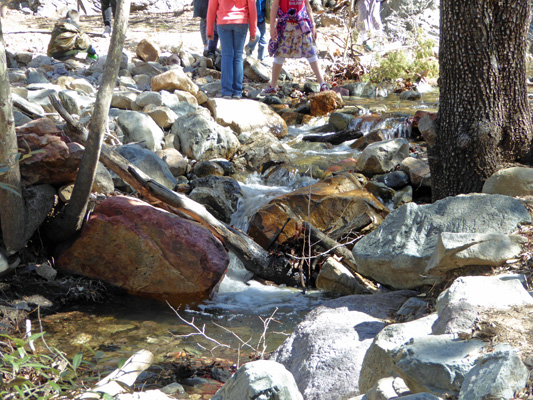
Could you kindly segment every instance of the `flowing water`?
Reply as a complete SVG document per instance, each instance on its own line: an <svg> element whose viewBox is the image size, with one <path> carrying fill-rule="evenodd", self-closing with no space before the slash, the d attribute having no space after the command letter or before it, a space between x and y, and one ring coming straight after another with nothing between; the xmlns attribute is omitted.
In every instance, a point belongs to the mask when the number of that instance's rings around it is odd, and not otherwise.
<svg viewBox="0 0 533 400"><path fill-rule="evenodd" d="M116 365L117 358L129 356L139 349L148 349L156 355L157 363L179 358L185 354L191 357L209 357L213 355L236 362L245 359L250 352L248 346L242 346L242 340L259 351L272 351L282 343L308 311L320 304L328 296L318 291L308 291L264 285L252 280L248 281L249 275L236 258L232 255L230 269L213 299L194 306L183 306L176 312L167 305L154 301L132 297L120 298L111 303L102 304L90 310L76 311L43 318L43 330L47 332L47 342L71 355L89 348L108 359L109 365ZM241 182L244 198L233 218L232 225L246 231L249 217L260 207L275 197L315 182L311 166L322 168L339 160L356 155L347 143L333 147L325 144L304 142L300 139L315 126L325 124L326 120L318 118L305 127L291 128L284 142L299 171L281 170L265 178L253 173ZM374 99L351 98L345 99L348 105L355 105L371 110L380 110L381 120L360 129L367 132L379 128L390 137L409 136L405 122L407 117L412 117L416 110L436 111L439 94L434 91L424 94L420 102L399 101L396 96ZM204 330L209 339L201 335L183 336ZM266 330L266 342L260 340ZM242 350L240 356L236 351L240 346ZM193 323L199 330L186 322Z"/></svg>

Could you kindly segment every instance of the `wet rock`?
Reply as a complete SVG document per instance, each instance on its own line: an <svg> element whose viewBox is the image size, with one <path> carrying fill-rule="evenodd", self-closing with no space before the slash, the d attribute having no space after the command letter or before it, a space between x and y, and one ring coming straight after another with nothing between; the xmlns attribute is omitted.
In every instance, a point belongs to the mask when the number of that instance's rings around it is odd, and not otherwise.
<svg viewBox="0 0 533 400"><path fill-rule="evenodd" d="M420 100L421 98L421 93L416 90L409 90L402 92L399 96L401 100L406 100L413 101Z"/></svg>
<svg viewBox="0 0 533 400"><path fill-rule="evenodd" d="M313 116L321 116L326 115L345 105L341 97L333 91L329 90L323 92L317 93L310 97L310 114Z"/></svg>
<svg viewBox="0 0 533 400"><path fill-rule="evenodd" d="M358 379L364 355L371 344L373 339L385 326L388 316L398 309L405 300L414 294L409 291L399 291L391 293L372 295L353 295L326 302L310 312L286 341L272 354L271 359L284 365L293 375L300 391L306 399L325 400L330 399L349 398L360 393Z"/></svg>
<svg viewBox="0 0 533 400"><path fill-rule="evenodd" d="M482 195L476 194L447 198L428 205L419 206L412 203L407 204L390 213L376 230L368 234L355 244L353 251L358 270L362 275L369 276L381 283L397 288L413 288L426 284L435 282L435 278L428 278L425 273L425 268L436 247L439 234L443 232L470 233L509 233L515 230L518 224L529 223L531 219L523 204L510 197L498 195ZM417 226L416 231L411 228Z"/></svg>
<svg viewBox="0 0 533 400"><path fill-rule="evenodd" d="M206 206L207 210L218 219L224 222L229 223L233 214L237 209L237 205L239 201L243 196L238 182L231 178L212 175L202 178L195 179L191 182L192 190L189 197L197 202Z"/></svg>
<svg viewBox="0 0 533 400"><path fill-rule="evenodd" d="M413 187L418 189L419 187L431 188L431 175L428 161L425 159L410 157L405 157L401 162L399 167L401 171L405 171L409 176L410 181Z"/></svg>
<svg viewBox="0 0 533 400"><path fill-rule="evenodd" d="M138 44L136 50L136 55L145 62L156 61L160 58L160 49L158 45L151 40L147 39L142 39Z"/></svg>
<svg viewBox="0 0 533 400"><path fill-rule="evenodd" d="M207 106L211 112L216 122L223 126L229 127L238 135L242 134L251 135L261 132L270 132L279 139L287 135L287 126L284 120L268 106L260 102L246 99L238 100L218 99L208 99Z"/></svg>
<svg viewBox="0 0 533 400"><path fill-rule="evenodd" d="M198 87L184 72L179 69L173 69L158 75L152 77L151 82L151 89L154 91L166 90L171 92L175 90L183 90L188 92L194 95L198 92Z"/></svg>
<svg viewBox="0 0 533 400"><path fill-rule="evenodd" d="M177 119L172 126L171 131L174 135L174 147L183 154L192 159L200 161L205 161L214 158L221 158L230 159L236 152L239 146L239 142L237 138L229 128L222 127L211 118L198 113L190 113L187 115Z"/></svg>
<svg viewBox="0 0 533 400"><path fill-rule="evenodd" d="M238 137L242 142L233 160L238 167L248 171L257 171L262 173L274 165L281 165L289 162L286 148L282 144L275 136L270 133L258 133L250 136Z"/></svg>
<svg viewBox="0 0 533 400"><path fill-rule="evenodd" d="M353 117L352 115L343 113L333 112L330 116L328 122L331 125L335 128L335 131L341 131L347 129Z"/></svg>
<svg viewBox="0 0 533 400"><path fill-rule="evenodd" d="M143 146L152 151L158 150L162 148L164 137L164 133L151 117L144 113L133 111L129 111L120 114L116 120L117 125L124 135L123 143L141 142Z"/></svg>
<svg viewBox="0 0 533 400"><path fill-rule="evenodd" d="M121 287L134 294L168 301L175 305L187 302L207 299L223 276L228 266L228 256L222 245L209 231L198 224L181 218L136 199L122 196L116 196L104 200L94 211L84 225L81 235L72 246L57 259L57 264L60 269L90 277L100 279Z"/></svg>
<svg viewBox="0 0 533 400"><path fill-rule="evenodd" d="M306 220L316 228L323 231L339 228L363 214L367 214L373 221L381 221L387 213L386 207L367 191L362 186L351 174L345 173L326 179L308 187L304 187L274 199L257 211L250 219L249 235L259 244L266 248L278 233L289 218L291 218L275 242L279 244L295 236L299 228L299 221Z"/></svg>
<svg viewBox="0 0 533 400"><path fill-rule="evenodd" d="M298 112L290 111L286 111L281 114L281 116L288 126L297 125L301 125L303 121L303 117L304 115Z"/></svg>
<svg viewBox="0 0 533 400"><path fill-rule="evenodd" d="M278 400L304 400L291 373L286 370L284 366L276 362L268 360L259 360L247 363L237 370L235 373L226 383L211 399L214 400L229 400L238 399L243 400L266 399L274 398Z"/></svg>
<svg viewBox="0 0 533 400"><path fill-rule="evenodd" d="M404 171L393 171L386 174L378 175L374 175L373 179L379 182L383 183L389 187L395 189L399 189L404 187L410 183L408 174Z"/></svg>
<svg viewBox="0 0 533 400"><path fill-rule="evenodd" d="M409 154L409 142L405 139L392 139L376 143L372 143L365 148L362 153L358 155L355 167L357 171L361 172L368 175L382 174L390 171L396 168Z"/></svg>
<svg viewBox="0 0 533 400"><path fill-rule="evenodd" d="M484 182L482 193L499 194L511 196L529 196L533 194L533 168L519 167L513 167L500 170L495 173Z"/></svg>
<svg viewBox="0 0 533 400"><path fill-rule="evenodd" d="M386 204L391 201L394 197L395 193L394 189L393 189L382 183L375 181L369 181L364 186L366 190L367 190L379 199Z"/></svg>
<svg viewBox="0 0 533 400"><path fill-rule="evenodd" d="M385 141L385 137L381 130L375 130L355 140L355 141L350 147L354 149L363 150L370 144Z"/></svg>

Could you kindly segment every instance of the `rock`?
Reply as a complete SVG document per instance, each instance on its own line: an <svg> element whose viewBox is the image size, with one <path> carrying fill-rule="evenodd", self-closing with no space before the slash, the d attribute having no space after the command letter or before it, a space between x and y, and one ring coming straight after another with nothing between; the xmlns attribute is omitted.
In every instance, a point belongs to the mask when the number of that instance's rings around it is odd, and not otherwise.
<svg viewBox="0 0 533 400"><path fill-rule="evenodd" d="M94 97L80 95L74 90L63 90L58 93L59 98L67 111L71 114L80 115L82 114L82 110L93 106L96 100Z"/></svg>
<svg viewBox="0 0 533 400"><path fill-rule="evenodd" d="M385 136L381 130L377 130L369 133L355 140L353 144L350 147L354 149L363 150L370 144L385 141Z"/></svg>
<svg viewBox="0 0 533 400"><path fill-rule="evenodd" d="M100 193L106 195L112 194L114 191L114 185L111 173L107 169L101 162L98 162L94 182L92 188L92 193Z"/></svg>
<svg viewBox="0 0 533 400"><path fill-rule="evenodd" d="M403 91L399 96L401 100L406 100L413 101L420 100L421 98L421 93L416 90L406 90L408 91Z"/></svg>
<svg viewBox="0 0 533 400"><path fill-rule="evenodd" d="M369 276L381 283L397 288L413 288L428 284L434 283L436 278L426 277L425 268L436 247L439 234L443 232L468 233L510 233L521 223L529 224L531 220L529 214L521 202L510 197L498 195L486 195L474 194L447 198L428 205L419 206L412 203L404 205L390 213L377 229L363 237L353 248L353 254L360 274ZM413 225L418 228L413 231Z"/></svg>
<svg viewBox="0 0 533 400"><path fill-rule="evenodd" d="M282 119L285 121L288 126L295 125L301 125L303 122L303 116L305 115L298 112L288 111L286 111L281 114Z"/></svg>
<svg viewBox="0 0 533 400"><path fill-rule="evenodd" d="M134 66L130 69L132 77L139 75L146 75L152 78L156 76L160 75L165 72L165 68L160 64L156 62L136 62Z"/></svg>
<svg viewBox="0 0 533 400"><path fill-rule="evenodd" d="M174 398L168 396L161 390L154 389L152 390L147 390L142 392L124 393L117 394L116 396L112 396L117 400L171 400Z"/></svg>
<svg viewBox="0 0 533 400"><path fill-rule="evenodd" d="M235 100L229 100L221 98L207 100L207 106L211 112L216 122L223 126L230 127L237 135L244 134L248 136L261 132L269 132L278 138L286 136L288 131L285 121L275 112L270 107L263 103L247 99Z"/></svg>
<svg viewBox="0 0 533 400"><path fill-rule="evenodd" d="M152 91L148 91L138 94L134 101L137 106L142 110L145 107L149 105L157 106L161 106L163 103L162 95L160 93Z"/></svg>
<svg viewBox="0 0 533 400"><path fill-rule="evenodd" d="M16 93L11 94L14 107L19 109L24 112L28 112L35 115L44 115L45 111L43 107L38 104L32 102L27 100L21 96Z"/></svg>
<svg viewBox="0 0 533 400"><path fill-rule="evenodd" d="M273 134L264 132L245 137L238 138L243 141L233 160L238 167L249 171L256 171L262 173L272 166L284 164L289 162L287 150L281 142Z"/></svg>
<svg viewBox="0 0 533 400"><path fill-rule="evenodd" d="M96 89L92 86L90 82L83 78L79 78L75 79L73 77L73 79L69 84L68 88L69 88L73 90L80 90L84 92L88 95L92 95L96 94Z"/></svg>
<svg viewBox="0 0 533 400"><path fill-rule="evenodd" d="M380 379L372 388L368 390L362 400L387 400L392 399L403 398L402 394L409 393L410 392L404 381L398 377L394 377L390 376L385 378Z"/></svg>
<svg viewBox="0 0 533 400"><path fill-rule="evenodd" d="M320 22L321 26L325 27L336 26L344 26L345 22L344 21L341 17L335 15L329 14L323 14L321 17Z"/></svg>
<svg viewBox="0 0 533 400"><path fill-rule="evenodd" d="M185 102L194 106L198 106L198 101L197 96L200 91L196 95L192 95L192 94L186 91L180 90L175 90L174 93L177 97L180 102Z"/></svg>
<svg viewBox="0 0 533 400"><path fill-rule="evenodd" d="M528 241L525 237L518 235L492 234L476 233L458 233L444 232L439 235L437 244L433 254L425 270L428 275L446 275L447 272L460 268L471 266L491 266L496 267L502 265L506 261L515 257L522 252L522 244Z"/></svg>
<svg viewBox="0 0 533 400"><path fill-rule="evenodd" d="M289 218L291 218L277 238L276 244L280 244L293 237L299 229L299 221L306 220L316 228L323 231L338 228L366 213L374 221L381 221L388 212L385 206L361 186L351 173L344 173L326 179L310 186L298 189L288 194L277 197L261 208L250 218L249 234L257 243L265 248L269 246L275 236L280 232L282 227Z"/></svg>
<svg viewBox="0 0 533 400"><path fill-rule="evenodd" d="M135 101L138 95L130 91L120 91L118 92L113 92L111 103L111 107L112 107L124 110L132 110L133 106L132 105Z"/></svg>
<svg viewBox="0 0 533 400"><path fill-rule="evenodd" d="M436 307L439 317L433 326L432 331L434 335L451 333L470 332L475 325L477 317L481 312L489 310L507 310L511 308L529 305L533 305L533 299L525 289L517 276L504 276L482 276L457 278L450 287L439 295L436 303Z"/></svg>
<svg viewBox="0 0 533 400"><path fill-rule="evenodd" d="M365 184L364 188L374 195L377 198L385 204L389 204L394 197L395 191L384 184L376 181L370 181Z"/></svg>
<svg viewBox="0 0 533 400"><path fill-rule="evenodd" d="M199 178L206 177L211 175L218 176L225 176L224 170L221 165L220 165L215 161L202 161L196 163L193 167L192 174Z"/></svg>
<svg viewBox="0 0 533 400"><path fill-rule="evenodd" d="M31 156L23 159L20 163L20 170L23 183L27 186L42 183L57 185L74 182L77 174L83 152L83 147L76 143L72 142L67 138L61 135L54 122L47 118L41 118L16 128L18 145L21 153L27 155L31 152Z"/></svg>
<svg viewBox="0 0 533 400"><path fill-rule="evenodd" d="M324 303L310 312L291 335L272 355L271 359L284 365L293 375L300 391L306 399L322 400L347 398L359 394L358 378L364 355L376 334L385 327L388 316L400 307L407 297L412 297L413 291L397 291L384 294L347 296Z"/></svg>
<svg viewBox="0 0 533 400"><path fill-rule="evenodd" d="M401 161L400 166L400 170L408 173L411 184L413 186L416 188L424 187L431 188L431 176L429 166L427 159L422 159L410 157L406 157Z"/></svg>
<svg viewBox="0 0 533 400"><path fill-rule="evenodd" d="M246 363L237 370L224 386L210 399L213 400L232 400L236 399L243 400L267 399L286 400L304 400L291 373L286 370L284 366L274 361L266 360L259 360Z"/></svg>
<svg viewBox="0 0 533 400"><path fill-rule="evenodd" d="M409 154L409 144L408 140L402 138L398 138L370 144L358 155L355 167L356 170L365 174L372 175L386 173L396 168Z"/></svg>
<svg viewBox="0 0 533 400"><path fill-rule="evenodd" d="M152 77L151 82L151 89L154 91L166 90L172 92L177 89L186 91L194 95L198 92L198 86L182 71L178 69L173 69L158 75Z"/></svg>
<svg viewBox="0 0 533 400"><path fill-rule="evenodd" d="M46 77L40 72L30 67L27 71L27 82L28 84L37 83L50 83Z"/></svg>
<svg viewBox="0 0 533 400"><path fill-rule="evenodd" d="M409 175L404 171L393 171L386 174L379 175L375 175L372 179L382 183L393 189L398 189L402 188L406 186L410 183Z"/></svg>
<svg viewBox="0 0 533 400"><path fill-rule="evenodd" d="M437 129L435 123L435 119L431 113L421 118L418 124L418 128L423 138L426 142L429 148L434 147L435 143L436 145Z"/></svg>
<svg viewBox="0 0 533 400"><path fill-rule="evenodd" d="M208 299L226 271L229 261L228 256L222 245L209 231L198 224L149 205L137 199L121 196L115 196L107 199L97 206L84 225L80 237L57 260L57 265L60 269L90 277L104 280L122 288L133 294L168 301L175 306L192 301L199 301Z"/></svg>
<svg viewBox="0 0 533 400"><path fill-rule="evenodd" d="M528 370L511 346L506 344L496 345L493 351L483 355L476 363L476 365L467 374L461 387L459 395L459 400L481 399L513 399L515 393L525 388L529 378L529 374Z"/></svg>
<svg viewBox="0 0 533 400"><path fill-rule="evenodd" d="M320 269L320 271L316 279L316 288L324 291L341 295L348 295L360 293L361 284L359 282L354 276L343 264L332 257L328 257Z"/></svg>
<svg viewBox="0 0 533 400"><path fill-rule="evenodd" d="M150 116L159 127L163 129L167 129L171 127L178 118L177 114L169 108L164 106L147 105L143 110L146 114Z"/></svg>
<svg viewBox="0 0 533 400"><path fill-rule="evenodd" d="M482 190L483 193L508 195L509 196L529 196L533 194L533 168L519 167L513 167L500 170L495 173L485 181Z"/></svg>
<svg viewBox="0 0 533 400"><path fill-rule="evenodd" d="M57 271L47 262L37 266L36 271L35 269L36 274L45 279L49 281L54 280L57 275Z"/></svg>
<svg viewBox="0 0 533 400"><path fill-rule="evenodd" d="M344 103L341 96L333 91L329 90L323 92L317 93L309 97L311 111L310 112L312 116L321 116L326 115L337 109L343 107Z"/></svg>
<svg viewBox="0 0 533 400"><path fill-rule="evenodd" d="M193 189L189 195L191 199L206 206L206 209L218 219L224 222L229 223L233 214L235 213L239 201L243 196L239 183L233 178L216 176L213 175L203 178L194 179L191 183Z"/></svg>
<svg viewBox="0 0 533 400"><path fill-rule="evenodd" d="M365 393L373 387L381 379L390 376L396 376L397 372L394 362L394 356L400 347L410 341L412 338L431 335L432 331L432 326L438 317L436 313L420 319L404 323L397 323L386 326L382 331L377 334L364 357L359 378L359 388L362 393Z"/></svg>
<svg viewBox="0 0 533 400"><path fill-rule="evenodd" d="M174 141L174 147L183 154L192 159L200 161L207 160L214 158L221 158L230 159L236 152L239 146L239 142L237 138L229 128L225 128L216 123L211 117L207 118L203 115L198 113L191 113L186 116L178 118L172 126L171 131L175 136Z"/></svg>
<svg viewBox="0 0 533 400"><path fill-rule="evenodd" d="M251 80L255 82L260 82L264 83L269 82L271 74L271 70L262 63L251 56L245 57L243 69L244 76Z"/></svg>
<svg viewBox="0 0 533 400"><path fill-rule="evenodd" d="M149 39L142 39L138 44L136 50L136 55L145 62L156 61L160 58L160 48L156 43Z"/></svg>
<svg viewBox="0 0 533 400"><path fill-rule="evenodd" d="M129 144L117 147L115 150L121 155L149 176L155 181L173 191L177 184L176 180L163 160L160 159L157 155L137 144Z"/></svg>
<svg viewBox="0 0 533 400"><path fill-rule="evenodd" d="M451 396L457 396L466 375L474 366L487 344L481 340L474 339L465 341L459 339L452 335L440 335L438 336L425 336L412 338L407 344L400 347L394 356L396 368L402 378L413 392L429 392L440 397Z"/></svg>
<svg viewBox="0 0 533 400"><path fill-rule="evenodd" d="M182 156L180 152L173 148L166 148L156 152L156 155L162 159L167 165L169 169L174 177L185 175L188 171L188 160Z"/></svg>
<svg viewBox="0 0 533 400"><path fill-rule="evenodd" d="M123 143L142 142L142 145L151 151L160 150L164 139L164 133L160 127L156 124L152 118L144 113L133 111L129 111L120 114L115 121L124 135Z"/></svg>
<svg viewBox="0 0 533 400"><path fill-rule="evenodd" d="M338 112L333 112L330 116L328 122L331 125L335 128L335 131L339 131L346 130L348 127L350 123L353 118L353 116L351 115Z"/></svg>

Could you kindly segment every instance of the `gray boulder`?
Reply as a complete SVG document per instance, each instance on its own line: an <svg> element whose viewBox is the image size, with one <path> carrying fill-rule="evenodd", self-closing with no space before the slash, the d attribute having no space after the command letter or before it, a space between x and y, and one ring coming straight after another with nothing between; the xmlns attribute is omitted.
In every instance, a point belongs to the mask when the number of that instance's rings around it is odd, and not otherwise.
<svg viewBox="0 0 533 400"><path fill-rule="evenodd" d="M144 146L151 151L161 150L164 139L164 132L154 121L151 117L144 113L132 111L120 113L116 120L117 124L124 136L123 143L142 142L143 146Z"/></svg>
<svg viewBox="0 0 533 400"><path fill-rule="evenodd" d="M201 204L205 205L207 210L220 220L224 222L229 223L233 214L235 213L239 201L243 196L239 183L234 179L227 177L211 175L211 176L196 179L191 182L193 189L189 195L190 198Z"/></svg>
<svg viewBox="0 0 533 400"><path fill-rule="evenodd" d="M91 107L95 103L96 99L93 97L81 95L75 90L61 90L58 94L61 101L67 111L71 114L81 115L84 108Z"/></svg>
<svg viewBox="0 0 533 400"><path fill-rule="evenodd" d="M272 359L283 364L293 375L304 398L311 400L335 400L360 394L358 379L364 355L375 337L386 325L386 320L390 314L397 310L406 299L414 294L412 291L398 291L393 293L370 295L353 295L326 302L309 313L287 340L273 353Z"/></svg>
<svg viewBox="0 0 533 400"><path fill-rule="evenodd" d="M254 400L258 399L293 400L304 400L298 389L293 376L284 366L276 362L267 360L260 360L247 363L237 370L235 373L226 383L210 400Z"/></svg>
<svg viewBox="0 0 533 400"><path fill-rule="evenodd" d="M484 193L495 194L499 194L511 196L529 196L533 194L533 168L517 167L513 167L498 171L486 180L481 191Z"/></svg>
<svg viewBox="0 0 533 400"><path fill-rule="evenodd" d="M391 212L377 229L368 234L355 245L352 250L359 273L371 277L381 283L400 289L412 288L434 283L439 279L426 276L425 268L435 250L439 236L443 232L468 233L511 233L521 223L530 224L531 220L528 212L520 201L507 196L474 194L446 198L432 204L419 206L413 203L407 204Z"/></svg>
<svg viewBox="0 0 533 400"><path fill-rule="evenodd" d="M362 153L358 155L355 167L356 170L365 174L372 175L386 173L396 168L409 154L409 143L407 139L399 138L370 144L364 149Z"/></svg>

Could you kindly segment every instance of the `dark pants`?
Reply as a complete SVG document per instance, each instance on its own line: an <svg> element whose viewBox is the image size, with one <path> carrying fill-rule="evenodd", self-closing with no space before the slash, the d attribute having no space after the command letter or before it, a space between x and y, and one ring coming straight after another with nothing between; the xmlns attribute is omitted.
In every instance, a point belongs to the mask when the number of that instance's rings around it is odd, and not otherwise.
<svg viewBox="0 0 533 400"><path fill-rule="evenodd" d="M112 24L112 18L114 17L117 3L117 0L100 0L102 13L104 24L104 26L111 26Z"/></svg>

